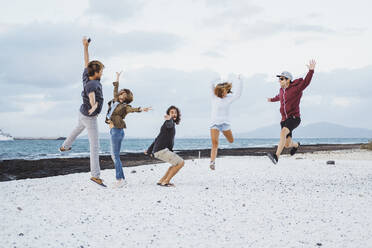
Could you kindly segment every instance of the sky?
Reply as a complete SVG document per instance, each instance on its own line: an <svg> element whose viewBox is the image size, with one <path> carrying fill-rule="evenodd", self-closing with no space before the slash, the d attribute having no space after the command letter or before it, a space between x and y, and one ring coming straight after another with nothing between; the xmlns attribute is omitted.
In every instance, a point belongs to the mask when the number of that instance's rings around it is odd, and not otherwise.
<svg viewBox="0 0 372 248"><path fill-rule="evenodd" d="M346 126L372 129L372 117L370 109L372 105L372 56L371 1L364 0L346 1L292 1L208 0L100 1L96 0L74 1L70 0L62 1L23 0L7 1L0 0L2 11L0 18L0 107L0 128L16 137L41 137L68 136L77 123L82 91L83 51L82 36L89 36L92 40L89 50L91 59L97 59L106 64L102 80L105 103L98 120L100 132L109 132L104 120L108 101L112 99L112 85L116 71L125 70L119 86L131 89L134 94L132 106L153 107L153 111L148 113L134 113L127 116L126 137L156 137L163 120L164 113L168 106L175 105L181 109L182 119L177 129L177 137L205 136L209 134L210 118L210 82L218 77L226 78L230 74L241 74L244 80L243 95L231 107L231 125L234 133L242 133L280 122L279 103L267 103L266 98L275 96L280 91L276 75L284 70L290 71L297 78L304 77L308 71L306 65L310 59L315 59L317 64L312 82L305 91L301 103L302 125L320 122L330 122Z"/></svg>

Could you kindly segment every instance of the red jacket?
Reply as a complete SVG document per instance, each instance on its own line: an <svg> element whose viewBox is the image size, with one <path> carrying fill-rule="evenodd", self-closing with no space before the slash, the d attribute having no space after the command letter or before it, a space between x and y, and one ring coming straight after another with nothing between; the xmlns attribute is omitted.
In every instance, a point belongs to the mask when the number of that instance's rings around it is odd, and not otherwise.
<svg viewBox="0 0 372 248"><path fill-rule="evenodd" d="M303 90L309 85L313 75L314 70L309 70L305 78L306 79L300 78L295 80L290 83L287 89L280 88L279 94L273 98L271 98L271 102L275 102L280 100L281 105L280 110L282 117L282 121L284 121L290 117L294 116L296 117L300 117L300 102L302 95Z"/></svg>

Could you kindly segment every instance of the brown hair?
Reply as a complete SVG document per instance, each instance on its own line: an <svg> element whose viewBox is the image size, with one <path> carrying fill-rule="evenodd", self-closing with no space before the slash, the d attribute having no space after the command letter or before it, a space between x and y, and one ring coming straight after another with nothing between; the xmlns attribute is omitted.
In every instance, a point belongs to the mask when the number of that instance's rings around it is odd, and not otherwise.
<svg viewBox="0 0 372 248"><path fill-rule="evenodd" d="M89 62L87 68L88 72L88 76L94 76L96 72L99 73L104 67L104 66L100 61L94 60Z"/></svg>
<svg viewBox="0 0 372 248"><path fill-rule="evenodd" d="M169 115L170 111L173 109L175 109L177 113L177 117L175 121L176 124L178 125L180 123L181 119L181 114L180 110L175 106L173 105L171 106L167 109L166 114Z"/></svg>
<svg viewBox="0 0 372 248"><path fill-rule="evenodd" d="M120 95L125 92L126 93L126 97L124 101L127 104L131 103L133 100L133 93L128 89L122 89L119 91L119 95Z"/></svg>
<svg viewBox="0 0 372 248"><path fill-rule="evenodd" d="M232 84L228 82L223 82L225 83L221 83L216 86L214 90L214 94L218 97L222 98L223 96L224 91L226 91L228 93L233 93L231 92Z"/></svg>

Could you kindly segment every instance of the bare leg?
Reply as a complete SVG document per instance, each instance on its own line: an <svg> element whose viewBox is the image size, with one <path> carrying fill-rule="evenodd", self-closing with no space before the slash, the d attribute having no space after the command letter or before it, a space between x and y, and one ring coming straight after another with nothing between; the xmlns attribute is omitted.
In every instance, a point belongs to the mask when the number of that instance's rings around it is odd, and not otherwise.
<svg viewBox="0 0 372 248"><path fill-rule="evenodd" d="M215 161L217 155L218 147L219 130L215 129L211 129L210 131L212 143L211 154L211 161Z"/></svg>
<svg viewBox="0 0 372 248"><path fill-rule="evenodd" d="M234 138L231 130L225 130L227 131L223 131L223 135L225 136L229 143L233 143L234 142Z"/></svg>
<svg viewBox="0 0 372 248"><path fill-rule="evenodd" d="M172 166L170 167L170 171L167 177L162 183L163 185L169 183L170 181L178 172L184 165L184 161L182 161L182 162L174 166Z"/></svg>
<svg viewBox="0 0 372 248"><path fill-rule="evenodd" d="M280 139L277 149L276 154L278 159L283 150L286 142L287 137L286 139L286 137L290 132L290 131L287 127L283 127L280 134Z"/></svg>
<svg viewBox="0 0 372 248"><path fill-rule="evenodd" d="M296 149L299 145L298 142L293 142L292 138L290 137L289 136L286 140L285 144L285 148L290 148L295 147Z"/></svg>
<svg viewBox="0 0 372 248"><path fill-rule="evenodd" d="M158 183L162 184L169 175L170 172L172 168L172 165L171 168L170 166L164 176L160 179Z"/></svg>

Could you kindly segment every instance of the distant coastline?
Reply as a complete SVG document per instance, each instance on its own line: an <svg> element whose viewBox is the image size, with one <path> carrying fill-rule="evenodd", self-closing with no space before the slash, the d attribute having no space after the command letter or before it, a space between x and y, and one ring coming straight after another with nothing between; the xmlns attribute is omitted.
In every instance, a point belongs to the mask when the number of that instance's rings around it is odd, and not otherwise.
<svg viewBox="0 0 372 248"><path fill-rule="evenodd" d="M89 157L89 141L86 139L77 139L75 142L71 151L66 153L61 153L58 148L62 145L64 137L60 137L28 138L24 139L11 141L0 141L0 160L10 160L19 159L32 160L58 158L76 158ZM241 148L249 148L272 147L276 146L278 142L278 139L248 139L236 138L233 144L228 143L224 138L220 140L220 149ZM194 139L176 138L174 149L177 150L210 149L211 145L211 142L209 138ZM345 139L306 139L298 138L296 140L301 142L302 145L343 144L356 144L361 143L365 144L371 141L367 138ZM153 141L153 139L138 139L126 138L123 143L121 152L127 152L142 153ZM111 149L111 143L110 139L100 138L100 155L110 155Z"/></svg>

